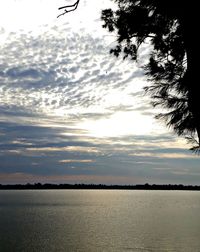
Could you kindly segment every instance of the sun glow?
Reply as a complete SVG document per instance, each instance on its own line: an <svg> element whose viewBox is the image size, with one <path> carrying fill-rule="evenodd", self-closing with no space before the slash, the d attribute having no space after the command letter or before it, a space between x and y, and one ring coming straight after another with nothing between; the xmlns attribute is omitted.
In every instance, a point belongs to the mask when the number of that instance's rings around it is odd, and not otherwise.
<svg viewBox="0 0 200 252"><path fill-rule="evenodd" d="M97 120L92 120L86 121L80 124L80 127L88 131L88 135L98 137L112 137L130 135L135 135L152 134L158 131L158 129L160 134L163 130L161 126L156 124L154 120L149 116L144 116L139 113L140 112L133 111L135 112L118 112L112 115L110 118Z"/></svg>

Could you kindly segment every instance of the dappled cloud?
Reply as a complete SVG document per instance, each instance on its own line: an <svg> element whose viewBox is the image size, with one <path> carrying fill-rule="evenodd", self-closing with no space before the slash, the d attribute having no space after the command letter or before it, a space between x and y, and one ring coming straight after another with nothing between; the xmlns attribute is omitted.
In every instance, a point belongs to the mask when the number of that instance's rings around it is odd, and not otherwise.
<svg viewBox="0 0 200 252"><path fill-rule="evenodd" d="M187 146L183 139L179 140L162 124L155 120L154 115L159 111L152 109L148 98L144 95L143 88L147 84L143 71L139 67L148 55L147 48L142 49L142 58L135 64L129 60L117 59L109 55L109 51L116 43L116 37L112 37L101 27L100 14L102 8L114 6L111 1L82 1L78 10L74 13L59 19L56 12L61 3L59 1L35 0L30 11L29 4L26 0L19 1L9 0L3 2L0 11L0 176L0 183L54 182L114 183L133 183L173 181L182 183L187 180L188 173L184 173L184 169L190 168L193 174L197 173L198 163L198 158L191 153L186 151ZM181 171L185 174L179 179L177 174ZM193 183L194 177L190 176L188 181Z"/></svg>

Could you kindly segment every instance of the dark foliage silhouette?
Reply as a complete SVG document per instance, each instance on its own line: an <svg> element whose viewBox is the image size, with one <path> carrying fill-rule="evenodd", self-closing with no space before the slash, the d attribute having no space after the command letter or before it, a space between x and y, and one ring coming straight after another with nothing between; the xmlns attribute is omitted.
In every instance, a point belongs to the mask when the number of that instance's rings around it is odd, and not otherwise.
<svg viewBox="0 0 200 252"><path fill-rule="evenodd" d="M195 31L195 27L198 23L197 7L193 2L189 3L187 1L175 0L114 0L118 6L118 10L106 9L102 11L103 27L116 34L117 38L117 46L109 51L116 56L123 55L124 59L128 57L137 62L138 52L141 45L146 42L150 43L152 48L148 63L143 66L148 79L152 84L144 89L151 96L153 106L161 106L166 112L158 114L156 117L165 120L167 125L173 128L178 135L183 135L193 146L191 149L198 152L200 149L200 116L199 99L198 76L198 60L199 56L198 41ZM65 10L64 14L78 7L79 0L72 5L60 7Z"/></svg>
<svg viewBox="0 0 200 252"><path fill-rule="evenodd" d="M153 100L153 106L160 106L168 112L158 114L157 117L166 120L167 125L173 128L178 135L184 135L193 146L191 149L195 151L199 151L200 141L200 119L198 77L197 63L198 53L197 41L194 40L195 36L194 26L197 24L197 14L194 5L185 1L173 0L115 0L118 5L118 9L114 11L111 9L106 9L102 11L102 19L104 22L103 27L108 29L111 32L117 32L117 45L110 52L118 57L121 53L124 59L129 57L133 60L137 60L138 50L142 44L146 42L150 43L152 48L148 63L144 67L146 74L152 85L145 88Z"/></svg>
<svg viewBox="0 0 200 252"><path fill-rule="evenodd" d="M31 184L27 183L29 184L11 184L3 185L5 184L0 184L0 190L31 190L36 189L34 190L59 189L64 189L68 190L73 189L79 190L84 189L89 189L95 190L93 189L102 190L193 190L198 191L200 190L200 186L196 185L192 185L172 184L167 184L159 185L153 184L151 185L147 183L146 184L128 185L115 185L95 184L47 184L43 184L39 183Z"/></svg>

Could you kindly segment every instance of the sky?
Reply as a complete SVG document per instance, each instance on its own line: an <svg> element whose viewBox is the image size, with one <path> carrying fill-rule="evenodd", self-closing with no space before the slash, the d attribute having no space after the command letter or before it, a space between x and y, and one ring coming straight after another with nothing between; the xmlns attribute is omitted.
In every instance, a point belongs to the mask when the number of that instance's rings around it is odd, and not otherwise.
<svg viewBox="0 0 200 252"><path fill-rule="evenodd" d="M67 183L122 184L199 184L200 174L200 160L198 156L189 151L189 147L184 139L177 136L160 121L153 118L160 110L151 107L151 100L144 94L143 87L149 85L141 67L147 61L150 49L147 44L141 48L138 62L116 58L109 54L109 50L116 45L116 34L111 34L102 28L101 10L107 8L115 8L114 3L108 0L81 0L77 10L61 17L57 18L60 13L57 8L75 1L47 0L9 0L1 2L0 15L0 184L27 183Z"/></svg>

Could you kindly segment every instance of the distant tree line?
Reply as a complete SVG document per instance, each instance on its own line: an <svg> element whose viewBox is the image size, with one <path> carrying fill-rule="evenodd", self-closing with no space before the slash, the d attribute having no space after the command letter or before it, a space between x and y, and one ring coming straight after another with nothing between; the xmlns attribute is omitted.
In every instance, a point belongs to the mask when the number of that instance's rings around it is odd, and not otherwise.
<svg viewBox="0 0 200 252"><path fill-rule="evenodd" d="M48 183L44 184L38 183L32 184L26 183L28 184L5 184L7 185L0 184L0 190L33 190L37 189L41 190L58 189L92 189L92 190L96 189L101 190L101 189L106 190L192 190L199 191L200 189L200 185L192 185L172 184L164 184L160 185L156 184L151 184L153 185L146 183L147 184L127 185L114 185L94 184L52 184Z"/></svg>

